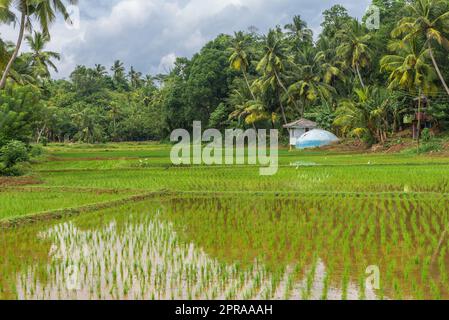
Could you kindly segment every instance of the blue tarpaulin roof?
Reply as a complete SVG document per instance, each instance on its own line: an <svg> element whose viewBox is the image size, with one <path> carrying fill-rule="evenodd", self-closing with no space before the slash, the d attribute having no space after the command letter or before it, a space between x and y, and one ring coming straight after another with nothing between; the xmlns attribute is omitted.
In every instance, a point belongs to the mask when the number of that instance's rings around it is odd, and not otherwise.
<svg viewBox="0 0 449 320"><path fill-rule="evenodd" d="M319 129L314 129L304 134L298 139L296 144L296 148L300 149L313 148L329 145L333 143L340 141L333 133L323 130Z"/></svg>

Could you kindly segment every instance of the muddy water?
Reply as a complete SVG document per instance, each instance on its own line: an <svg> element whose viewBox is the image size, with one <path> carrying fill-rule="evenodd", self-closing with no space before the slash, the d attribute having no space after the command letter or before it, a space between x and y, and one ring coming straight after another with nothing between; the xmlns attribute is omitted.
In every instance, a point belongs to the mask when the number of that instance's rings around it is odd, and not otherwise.
<svg viewBox="0 0 449 320"><path fill-rule="evenodd" d="M9 231L9 261L2 264L2 279L3 298L26 299L322 299L360 298L377 299L373 290L363 289L363 294L355 282L347 281L344 295L342 289L328 281L326 263L318 257L313 264L307 265L298 273L294 265L287 264L275 273L265 265L263 259L256 259L251 263L244 266L237 260L231 263L204 251L200 242L190 242L180 235L172 223L164 217L164 209L157 204L147 204L134 211L129 208L118 209L114 212L94 214L59 222L37 226L26 230ZM25 254L30 254L35 258L23 260Z"/></svg>

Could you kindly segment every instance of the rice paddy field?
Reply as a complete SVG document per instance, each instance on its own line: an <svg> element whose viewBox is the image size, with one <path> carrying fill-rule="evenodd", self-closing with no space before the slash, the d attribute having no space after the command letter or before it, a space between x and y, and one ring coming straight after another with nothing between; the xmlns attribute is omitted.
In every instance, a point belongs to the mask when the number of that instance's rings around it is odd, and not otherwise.
<svg viewBox="0 0 449 320"><path fill-rule="evenodd" d="M46 148L46 158L33 164L30 176L0 181L0 299L360 299L449 299L449 157L442 155L391 154L279 151L279 172L273 176L260 176L258 165L226 166L173 166L170 161L170 146L150 143L97 145L52 145ZM370 267L379 269L379 287L367 286Z"/></svg>

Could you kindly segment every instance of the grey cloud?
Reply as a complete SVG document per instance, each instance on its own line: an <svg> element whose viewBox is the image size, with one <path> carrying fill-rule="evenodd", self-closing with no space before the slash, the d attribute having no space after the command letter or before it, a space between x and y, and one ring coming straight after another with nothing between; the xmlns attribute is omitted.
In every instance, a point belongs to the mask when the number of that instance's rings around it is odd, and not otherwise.
<svg viewBox="0 0 449 320"><path fill-rule="evenodd" d="M322 11L340 2L349 10L351 15L361 17L368 5L370 0L243 0L99 0L92 1L80 0L81 28L78 32L66 30L62 23L55 25L51 48L61 51L63 59L60 63L60 72L57 77L67 77L76 64L86 64L91 66L97 63L110 66L115 59L123 60L128 67L132 65L144 72L154 73L160 71L162 65L165 70L174 56L190 56L200 49L205 43L221 33L231 34L238 30L245 30L250 26L256 26L262 33L278 24L283 25L289 22L295 14L300 14L316 33L319 29ZM0 32L4 34L2 27Z"/></svg>

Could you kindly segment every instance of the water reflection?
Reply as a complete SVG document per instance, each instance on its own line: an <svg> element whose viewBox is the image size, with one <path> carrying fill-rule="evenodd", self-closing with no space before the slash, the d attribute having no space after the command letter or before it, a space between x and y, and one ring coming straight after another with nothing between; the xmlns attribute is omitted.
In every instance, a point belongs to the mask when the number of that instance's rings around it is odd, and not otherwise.
<svg viewBox="0 0 449 320"><path fill-rule="evenodd" d="M30 266L26 272L22 272L17 275L17 294L19 299L187 299L342 299L342 290L331 286L326 279L326 267L323 261L319 260L307 269L300 279L292 266L287 266L281 275L275 275L266 268L261 261L256 261L250 266L244 268L237 263L226 264L207 254L197 245L181 241L171 223L159 218L161 213L151 214L134 214L118 220L114 219L105 225L85 230L81 229L73 221L57 224L37 234L42 241L50 241L49 260L45 273L45 277L41 277L37 266ZM346 294L348 299L357 299L362 296L358 287L350 282ZM376 299L375 293L368 290L363 296L367 299Z"/></svg>

